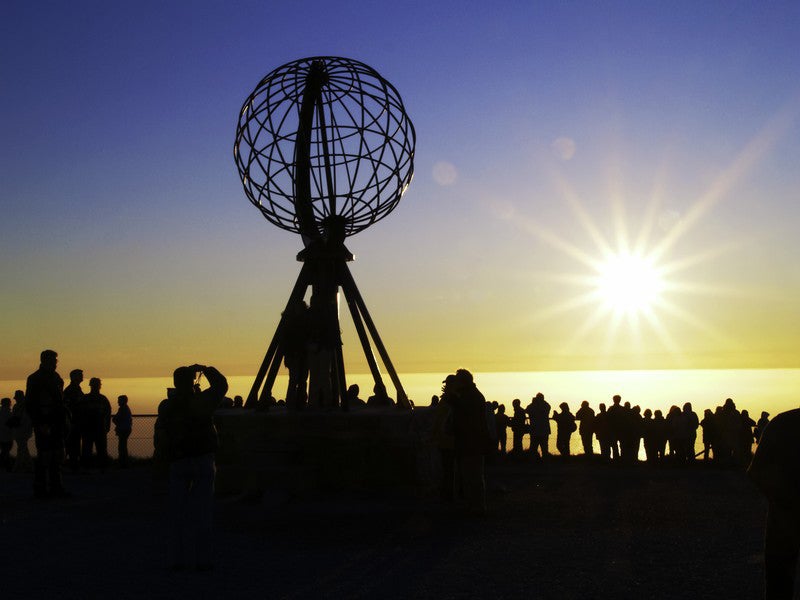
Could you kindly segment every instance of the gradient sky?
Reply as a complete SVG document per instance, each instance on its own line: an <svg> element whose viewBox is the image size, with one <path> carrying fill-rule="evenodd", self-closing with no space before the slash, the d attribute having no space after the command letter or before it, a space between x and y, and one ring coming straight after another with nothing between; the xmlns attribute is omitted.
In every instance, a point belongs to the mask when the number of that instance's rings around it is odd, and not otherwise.
<svg viewBox="0 0 800 600"><path fill-rule="evenodd" d="M241 188L231 153L239 109L258 81L272 69L297 58L328 54L355 58L371 65L398 88L417 131L416 174L407 194L391 216L347 241L357 260L350 267L399 371L601 369L799 367L800 219L800 3L770 3L300 2L9 2L0 7L0 315L0 379L18 379L35 368L42 348L59 350L62 372L77 366L103 377L168 375L176 365L198 361L216 365L229 374L250 374L258 367L299 269L300 237L273 227L249 204ZM639 248L665 271L662 296L647 314L617 316L588 297L599 263L626 247ZM346 312L342 314L348 370L365 370Z"/></svg>

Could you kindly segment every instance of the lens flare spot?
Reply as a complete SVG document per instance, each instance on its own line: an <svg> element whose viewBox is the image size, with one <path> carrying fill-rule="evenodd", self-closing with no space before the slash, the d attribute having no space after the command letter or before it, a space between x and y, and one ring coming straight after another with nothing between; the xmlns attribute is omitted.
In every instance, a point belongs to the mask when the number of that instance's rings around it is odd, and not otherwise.
<svg viewBox="0 0 800 600"><path fill-rule="evenodd" d="M450 186L455 184L458 178L458 170L452 163L445 161L438 161L433 167L432 175L435 182L441 186Z"/></svg>
<svg viewBox="0 0 800 600"><path fill-rule="evenodd" d="M562 160L565 161L571 160L574 156L576 152L576 143L572 138L566 137L558 137L552 142L551 146L552 150L557 157Z"/></svg>

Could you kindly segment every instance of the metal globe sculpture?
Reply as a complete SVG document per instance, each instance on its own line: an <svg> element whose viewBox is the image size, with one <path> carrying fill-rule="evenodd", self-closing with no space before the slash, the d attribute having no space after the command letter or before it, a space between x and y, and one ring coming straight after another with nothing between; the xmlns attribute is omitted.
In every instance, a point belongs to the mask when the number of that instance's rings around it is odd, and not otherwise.
<svg viewBox="0 0 800 600"><path fill-rule="evenodd" d="M358 61L336 57L317 57L298 60L279 67L262 79L242 106L234 149L237 167L247 196L270 222L283 229L304 234L323 233L324 224L332 215L342 217L346 236L358 233L389 214L398 204L413 175L415 132L396 89L372 68Z"/></svg>
<svg viewBox="0 0 800 600"><path fill-rule="evenodd" d="M264 77L245 101L240 112L233 153L245 193L266 219L282 229L301 234L305 249L296 257L304 263L249 395L246 406L267 406L282 360L289 369L288 406L299 409L305 406L305 396L310 405L347 407L346 382L338 308L339 288L343 291L377 390L386 390L373 348L377 351L395 387L399 407L412 407L347 265L354 258L344 245L345 239L387 216L397 205L412 179L416 135L397 90L372 68L356 60L337 57L311 57L285 64ZM315 332L311 346L318 352L309 368L298 350L310 328ZM307 311L304 300L309 287L312 292Z"/></svg>

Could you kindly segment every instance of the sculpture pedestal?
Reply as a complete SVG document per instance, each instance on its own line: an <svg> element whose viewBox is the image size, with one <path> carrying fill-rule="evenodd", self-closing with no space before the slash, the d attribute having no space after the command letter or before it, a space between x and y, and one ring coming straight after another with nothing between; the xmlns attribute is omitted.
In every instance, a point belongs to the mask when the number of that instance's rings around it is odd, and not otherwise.
<svg viewBox="0 0 800 600"><path fill-rule="evenodd" d="M428 441L433 415L432 410L423 407L408 412L394 408L365 408L346 413L338 411L319 411L289 412L279 409L261 413L238 410L219 410L215 417L221 445L217 454L217 491L223 494L241 493L254 495L273 489L298 493L329 489L380 490L402 490L423 493L432 486L433 448Z"/></svg>

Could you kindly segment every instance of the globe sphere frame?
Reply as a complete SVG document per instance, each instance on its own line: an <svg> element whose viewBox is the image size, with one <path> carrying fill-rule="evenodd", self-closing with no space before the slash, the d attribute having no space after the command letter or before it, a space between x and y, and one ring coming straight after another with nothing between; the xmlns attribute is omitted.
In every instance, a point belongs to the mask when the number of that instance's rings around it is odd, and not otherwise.
<svg viewBox="0 0 800 600"><path fill-rule="evenodd" d="M349 408L339 315L339 289L343 291L351 317L375 384L376 396L389 399L375 352L379 355L396 389L397 405L408 409L412 407L347 264L354 257L344 246L345 239L381 220L395 208L412 180L416 133L397 90L371 67L352 59L319 56L297 60L277 68L262 79L240 109L233 154L245 193L266 219L282 229L301 234L305 248L297 256L304 263L244 406L267 408L272 397L272 387L283 362L289 370L288 408L300 410L313 403L322 408ZM317 348L314 369L298 366L298 340L309 327L318 332L309 347ZM310 306L304 304L309 287L311 291Z"/></svg>
<svg viewBox="0 0 800 600"><path fill-rule="evenodd" d="M234 157L246 195L268 221L285 230L310 236L324 234L325 223L335 215L343 225L345 237L354 235L387 216L397 205L412 179L416 134L397 89L371 67L359 61L340 57L318 56L296 60L275 69L262 79L241 107L234 147ZM304 102L308 103L308 89L317 78L309 140L303 140L302 126ZM309 149L307 172L302 172L302 161L298 160L298 143Z"/></svg>

